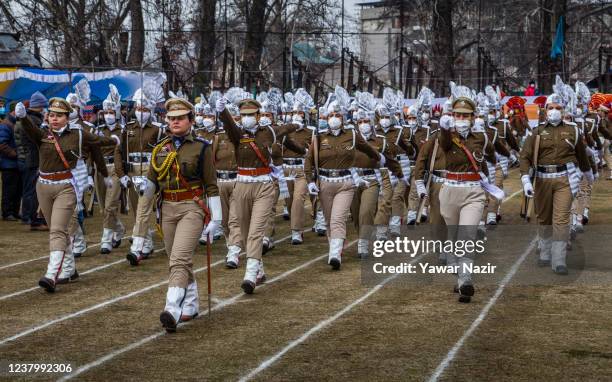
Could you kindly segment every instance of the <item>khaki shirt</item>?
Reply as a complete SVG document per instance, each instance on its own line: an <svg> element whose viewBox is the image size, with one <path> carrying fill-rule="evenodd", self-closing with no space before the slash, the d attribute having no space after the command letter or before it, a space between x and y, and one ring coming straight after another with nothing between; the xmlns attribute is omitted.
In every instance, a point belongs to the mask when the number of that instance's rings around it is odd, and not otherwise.
<svg viewBox="0 0 612 382"><path fill-rule="evenodd" d="M272 150L275 143L291 132L297 130L297 125L291 124L281 126L277 128L269 127L258 127L254 134L242 129L236 125L227 108L220 115L220 119L223 123L225 130L233 144L237 147L236 154L236 161L239 168L256 168L267 167L272 160ZM263 157L267 163L263 163L256 152L251 145L251 142L255 144L259 152ZM282 162L282 154L280 157Z"/></svg>
<svg viewBox="0 0 612 382"><path fill-rule="evenodd" d="M195 130L197 136L202 138L210 142L212 142L215 135L215 133L214 131L210 132L206 130L208 129L203 128Z"/></svg>
<svg viewBox="0 0 612 382"><path fill-rule="evenodd" d="M421 148L415 162L414 176L416 180L425 180L425 174L430 168L435 142L438 141L438 147L436 153L433 170L442 170L446 169L444 150L439 146L439 131L436 131L434 134L430 135L430 139L425 142Z"/></svg>
<svg viewBox="0 0 612 382"><path fill-rule="evenodd" d="M213 140L213 145L215 166L217 170L228 171L237 171L237 164L236 160L235 147L224 130L219 130Z"/></svg>
<svg viewBox="0 0 612 382"><path fill-rule="evenodd" d="M186 190L183 184L179 179L178 170L190 187L201 186L204 188L206 196L210 197L219 195L217 184L216 170L213 162L212 147L209 143L200 138L196 138L193 134L188 134L177 149L173 141L170 137L165 139L159 143L160 148L157 150L155 158L152 158L152 164L149 168L147 178L153 182L162 193L165 190ZM160 167L169 154L174 151L177 153L176 160L177 166L173 165L168 172L167 178L158 180L158 173L154 167Z"/></svg>
<svg viewBox="0 0 612 382"><path fill-rule="evenodd" d="M465 139L457 133L444 129L440 129L440 147L444 153L445 169L451 172L469 172L482 171L488 175L488 170L485 159L485 154L488 146L492 149L491 145L487 143L487 139L484 132L469 132ZM451 140L456 137L459 139L460 143L464 145L471 154L475 161L478 169L474 168L465 151Z"/></svg>
<svg viewBox="0 0 612 382"><path fill-rule="evenodd" d="M306 152L306 150L312 142L313 130L306 127L291 133L283 139L283 149L282 156L285 158L303 158ZM285 145L286 140L289 139L302 149L298 152L293 150Z"/></svg>
<svg viewBox="0 0 612 382"><path fill-rule="evenodd" d="M120 139L122 130L121 126L117 123L112 131L109 127L105 124L98 127L97 131L97 135L102 137L114 139L112 136L115 136ZM115 151L115 146L109 146L102 149L102 153L105 157L109 156L113 156Z"/></svg>
<svg viewBox="0 0 612 382"><path fill-rule="evenodd" d="M497 129L497 137L500 142L507 148L512 149L518 152L520 148L517 141L515 137L512 133L510 129L509 122L506 120L498 120L491 126Z"/></svg>
<svg viewBox="0 0 612 382"><path fill-rule="evenodd" d="M120 178L128 174L124 166L123 160L129 161L128 154L132 153L147 152L151 152L164 135L164 131L160 126L149 121L143 128L135 121L130 121L125 127L121 134L121 144L116 147L114 154L114 161L116 174Z"/></svg>
<svg viewBox="0 0 612 382"><path fill-rule="evenodd" d="M101 151L101 146L110 145L115 145L114 140L104 139L88 132L80 130L80 127L70 127L75 125L67 125L60 135L54 133L55 138L59 144L61 150L70 168L75 169L78 160L80 151L83 160L88 153L96 164L100 172L105 178L109 175ZM61 172L67 170L60 156L52 139L49 139L50 129L41 129L35 126L28 116L20 120L22 124L24 131L31 141L35 143L39 148L39 165L40 171L46 173Z"/></svg>
<svg viewBox="0 0 612 382"><path fill-rule="evenodd" d="M383 129L378 125L375 130L377 134L384 136L389 146L390 152L393 157L404 154L411 158L415 157L416 151L412 143L412 136L409 128L406 128L402 126L393 126L385 133Z"/></svg>
<svg viewBox="0 0 612 382"><path fill-rule="evenodd" d="M536 135L540 135L540 139L538 159L538 165L563 165L571 162L578 165L581 171L589 171L590 165L586 153L584 142L576 125L572 123L564 122L556 127L547 122L538 126L526 140L520 154L520 169L521 175L527 175L533 164L535 140Z"/></svg>
<svg viewBox="0 0 612 382"><path fill-rule="evenodd" d="M356 152L361 151L374 160L380 160L379 155L375 148L369 145L360 134L353 129L342 129L339 135L335 136L329 131L321 134L317 137L319 168L326 169L348 169L352 167L355 160ZM306 177L309 183L314 181L314 169L315 165L314 158L314 150L309 150L305 160L305 164L304 168Z"/></svg>
<svg viewBox="0 0 612 382"><path fill-rule="evenodd" d="M393 174L399 178L403 178L403 173L399 162L394 158L392 150L386 141L385 137L381 135L374 135L365 141L378 152L385 156L385 167L389 169ZM374 159L364 152L358 150L355 153L355 157L353 167L369 169L376 169L380 168L379 163L379 158Z"/></svg>

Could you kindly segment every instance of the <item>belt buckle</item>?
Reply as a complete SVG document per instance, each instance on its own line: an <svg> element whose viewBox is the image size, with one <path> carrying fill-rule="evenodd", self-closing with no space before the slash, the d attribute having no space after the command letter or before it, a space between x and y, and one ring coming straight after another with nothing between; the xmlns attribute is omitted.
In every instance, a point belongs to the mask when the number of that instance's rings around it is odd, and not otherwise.
<svg viewBox="0 0 612 382"><path fill-rule="evenodd" d="M333 171L330 171L330 176L333 177L339 177L339 171L335 170L331 170Z"/></svg>
<svg viewBox="0 0 612 382"><path fill-rule="evenodd" d="M174 202L178 202L178 193L176 192L170 192L171 198L170 196L170 201Z"/></svg>

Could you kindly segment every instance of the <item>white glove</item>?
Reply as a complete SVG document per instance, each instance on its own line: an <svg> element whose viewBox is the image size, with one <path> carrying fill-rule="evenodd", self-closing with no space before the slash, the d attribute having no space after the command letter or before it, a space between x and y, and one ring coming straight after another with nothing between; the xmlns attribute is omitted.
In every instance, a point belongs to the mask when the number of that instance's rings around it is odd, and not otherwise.
<svg viewBox="0 0 612 382"><path fill-rule="evenodd" d="M124 176L120 178L120 182L123 188L128 188L131 182L131 180L129 176L125 175Z"/></svg>
<svg viewBox="0 0 612 382"><path fill-rule="evenodd" d="M113 182L113 181L111 176L109 176L104 178L104 183L107 189L108 187L108 189L112 188Z"/></svg>
<svg viewBox="0 0 612 382"><path fill-rule="evenodd" d="M381 167L385 167L386 160L385 156L379 153L380 168Z"/></svg>
<svg viewBox="0 0 612 382"><path fill-rule="evenodd" d="M121 141L120 143L120 139L119 137L115 135L111 135L111 139L112 138L116 141L116 145L120 145Z"/></svg>
<svg viewBox="0 0 612 382"><path fill-rule="evenodd" d="M308 184L308 188L309 194L313 195L317 195L319 193L319 189L315 183L313 182L312 182Z"/></svg>
<svg viewBox="0 0 612 382"><path fill-rule="evenodd" d="M212 243L215 232L217 231L221 224L222 218L222 212L221 205L220 196L214 196L208 198L207 202L211 215L211 219L203 231L202 236L207 235L210 243Z"/></svg>
<svg viewBox="0 0 612 382"><path fill-rule="evenodd" d="M15 109L15 116L18 118L24 118L26 115L26 109L23 103L21 102L20 102L16 104Z"/></svg>
<svg viewBox="0 0 612 382"><path fill-rule="evenodd" d="M514 153L512 151L511 154L509 158L510 164L513 165L518 161L518 159Z"/></svg>
<svg viewBox="0 0 612 382"><path fill-rule="evenodd" d="M155 183L148 179L145 180L147 181L140 183L139 188L139 194L147 198L151 198L155 195L156 187Z"/></svg>
<svg viewBox="0 0 612 382"><path fill-rule="evenodd" d="M88 176L87 179L87 188L90 190L94 188L94 181L92 176Z"/></svg>
<svg viewBox="0 0 612 382"><path fill-rule="evenodd" d="M227 102L227 98L223 97L221 97L221 98L217 100L215 105L216 111L220 113L224 111L225 108L228 101Z"/></svg>
<svg viewBox="0 0 612 382"><path fill-rule="evenodd" d="M447 115L443 115L440 119L439 122L439 126L444 129L447 130L449 130L452 126L453 128L453 119L452 117Z"/></svg>
<svg viewBox="0 0 612 382"><path fill-rule="evenodd" d="M417 193L421 199L427 196L427 191L423 180L416 180L415 183L417 191Z"/></svg>
<svg viewBox="0 0 612 382"><path fill-rule="evenodd" d="M534 193L533 186L529 177L529 175L522 175L521 180L523 185L523 189L525 196L530 198L534 196Z"/></svg>
<svg viewBox="0 0 612 382"><path fill-rule="evenodd" d="M583 177L584 175L585 180L587 180L588 184L593 184L595 179L593 174L592 170L587 170L589 171L583 172Z"/></svg>
<svg viewBox="0 0 612 382"><path fill-rule="evenodd" d="M599 176L599 172L596 172L594 175L594 179L595 181L599 179L600 175Z"/></svg>
<svg viewBox="0 0 612 382"><path fill-rule="evenodd" d="M369 183L358 174L356 169L355 168L351 168L351 172L353 183L355 187L359 187L363 185L365 188L369 187Z"/></svg>

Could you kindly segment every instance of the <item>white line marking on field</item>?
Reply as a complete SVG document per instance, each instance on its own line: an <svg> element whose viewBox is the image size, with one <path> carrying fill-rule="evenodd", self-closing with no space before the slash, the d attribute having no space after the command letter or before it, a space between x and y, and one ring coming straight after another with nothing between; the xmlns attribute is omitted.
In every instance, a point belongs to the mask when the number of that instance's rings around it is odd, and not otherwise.
<svg viewBox="0 0 612 382"><path fill-rule="evenodd" d="M124 353L137 348L162 336L167 332L160 331L156 333L139 340L122 348L116 350L106 355L80 367L73 372L63 376L57 382L61 382L69 380L118 356ZM298 271L309 266L318 261L327 257L329 255L325 254L308 261L273 278L257 288L260 289L281 280ZM230 298L225 300L211 309L211 312L216 311L233 304L237 302L240 298L244 296L244 293L240 293ZM208 314L208 308L195 319L179 325L180 326L187 325ZM357 239L346 245L347 248L355 244Z"/></svg>
<svg viewBox="0 0 612 382"><path fill-rule="evenodd" d="M533 239L525 250L513 265L501 282L495 293L483 308L478 316L451 349L435 370L431 377L429 378L428 382L436 382L441 377L443 373L453 360L465 342L473 333L484 320L491 309L503 292L506 286L510 281L518 270L526 258L536 245L536 239Z"/></svg>
<svg viewBox="0 0 612 382"><path fill-rule="evenodd" d="M84 275L91 273L108 268L117 264L126 263L126 259L121 259L113 262L101 265L90 269L79 274ZM4 300L21 295L37 290L42 289L37 286L35 287L29 288L18 291L5 295L0 296L0 301ZM154 251L155 254L164 250L163 248L155 250Z"/></svg>
<svg viewBox="0 0 612 382"><path fill-rule="evenodd" d="M40 260L44 259L48 259L50 257L47 255L36 258L22 261L14 263L1 266L0 265L0 270L1 270L21 265ZM93 244L87 246L87 249L95 247L101 245L101 242ZM131 238L131 236L127 236L122 239L127 239Z"/></svg>
<svg viewBox="0 0 612 382"><path fill-rule="evenodd" d="M48 327L53 325L79 316L129 298L135 296L164 285L170 281L163 281L148 286L139 290L108 300L102 302L84 309L62 316L26 330L9 337L0 340L0 346ZM221 259L211 264L211 267L224 263L225 263L225 259ZM193 271L194 274L201 272L207 269L206 265ZM289 235L275 242L279 243L288 239L292 236ZM160 249L157 251L161 251L164 249Z"/></svg>
<svg viewBox="0 0 612 382"><path fill-rule="evenodd" d="M312 335L325 328L350 311L356 306L360 304L381 289L386 284L400 275L401 274L397 273L388 277L378 284L369 290L363 295L349 304L332 316L326 319L321 321L298 338L290 343L271 357L260 363L258 367L252 370L238 381L240 382L245 382L251 379L258 374L269 367L280 359L288 352L308 339ZM411 264L423 258L426 255L421 255L408 262Z"/></svg>

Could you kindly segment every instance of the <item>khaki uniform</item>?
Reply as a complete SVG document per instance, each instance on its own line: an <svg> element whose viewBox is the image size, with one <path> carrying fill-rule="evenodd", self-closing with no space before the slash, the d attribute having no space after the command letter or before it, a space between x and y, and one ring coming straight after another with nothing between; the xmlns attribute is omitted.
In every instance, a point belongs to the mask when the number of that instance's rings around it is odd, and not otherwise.
<svg viewBox="0 0 612 382"><path fill-rule="evenodd" d="M488 129L490 141L494 143L495 152L505 158L500 158L501 160L496 161L494 183L498 188L503 189L503 184L504 180L507 176L509 169L509 163L508 159L511 154L510 150L520 151L518 144L506 120L497 120L495 124ZM501 201L490 195L488 197L486 213L500 215Z"/></svg>
<svg viewBox="0 0 612 382"><path fill-rule="evenodd" d="M130 121L125 127L121 135L121 144L116 147L114 154L115 174L119 180L126 175L135 183L141 182L148 172L151 152L157 143L165 135L162 127L149 121L143 128L135 121ZM133 187L127 189L130 208L135 216L135 221L133 229L133 240L130 253L138 255L145 251L145 238L149 241L153 231L151 228L153 223L154 199L150 197L140 196L138 191ZM152 242L147 245L152 249Z"/></svg>
<svg viewBox="0 0 612 382"><path fill-rule="evenodd" d="M296 129L296 125L285 125L276 130L266 127L258 127L254 134L241 129L237 126L227 108L219 115L230 140L236 148L236 159L238 170L237 181L233 193L233 207L240 225L242 239L246 244L247 258L261 259L264 233L269 223L270 216L274 207L275 192L269 166L271 159L270 151L275 143L285 135ZM259 154L263 157L264 162L260 159Z"/></svg>
<svg viewBox="0 0 612 382"><path fill-rule="evenodd" d="M104 210L104 216L103 227L109 229L115 230L121 224L119 220L120 196L120 184L115 169L114 157L115 147L102 148L102 154L103 154L109 176L112 176L112 186L109 190L105 185L102 178L97 180L98 192L99 197ZM114 136L121 139L121 127L117 124L112 131L108 125L103 125L98 128L98 135L108 138Z"/></svg>
<svg viewBox="0 0 612 382"><path fill-rule="evenodd" d="M100 146L108 142L94 135L67 125L62 132L56 133L36 127L28 117L21 119L23 129L29 139L39 147L39 165L40 175L36 187L39 203L44 216L49 225L50 249L51 254L47 271L45 277L54 283L58 278L65 279L75 275L74 258L70 249L69 227L72 217L76 222L76 214L77 194L75 189L76 181L70 171L76 168L80 153L87 152L97 163L103 176L108 176L100 150ZM58 144L68 165L68 170L57 151L54 141Z"/></svg>
<svg viewBox="0 0 612 382"><path fill-rule="evenodd" d="M359 238L363 240L368 240L372 231L379 203L379 195L381 188L379 181L379 177L380 172L377 159L372 158L362 151L356 151L353 167L355 167L360 177L370 184L366 186L362 185L356 188L355 193L351 207L351 212L356 228L359 233ZM393 157L394 152L387 144L385 137L381 135L371 136L366 142L378 152L386 156L386 167L398 178L403 178L404 176L399 164ZM380 182L382 182L382 177L380 177Z"/></svg>
<svg viewBox="0 0 612 382"><path fill-rule="evenodd" d="M214 154L214 161L217 174L217 185L219 189L222 211L222 225L226 239L226 246L236 245L242 248L245 247L241 241L239 221L236 218L235 213L230 213L231 208L233 191L236 183L237 171L235 148L228 135L224 130L220 130L211 140Z"/></svg>
<svg viewBox="0 0 612 382"><path fill-rule="evenodd" d="M521 176L528 175L530 170L533 165L535 138L539 134L540 140L538 158L538 165L535 175L538 179L535 186L534 205L539 227L540 245L540 260L550 261L554 271L560 265L565 266L566 248L569 233L570 211L573 196L577 194L580 180L576 173L576 166L582 171L587 171L591 169L586 153L583 139L577 126L572 123L564 122L556 127L548 123L543 123L534 130L534 134L527 138L521 152L520 163Z"/></svg>
<svg viewBox="0 0 612 382"><path fill-rule="evenodd" d="M417 156L425 144L430 141L432 136L437 132L436 126L431 126L421 127L417 128L412 136L412 142L417 151ZM415 220L417 216L417 211L419 207L420 201L415 185L415 178L412 177L409 193L407 199L407 204L408 212L407 219L409 222ZM428 201L426 201L426 208L427 206Z"/></svg>
<svg viewBox="0 0 612 382"><path fill-rule="evenodd" d="M379 155L375 148L368 144L361 135L353 129L343 129L336 137L330 132L322 133L318 138L319 171L320 185L319 195L323 212L327 225L327 235L330 240L338 239L343 241L346 237L346 222L355 191L350 170L354 163L357 151L361 151L374 161L379 161ZM305 173L308 183L314 182L314 150L309 150L305 164Z"/></svg>
<svg viewBox="0 0 612 382"><path fill-rule="evenodd" d="M162 200L161 209L161 225L163 233L165 250L169 257L169 287L185 288L195 281L192 268L192 257L204 225L204 212L198 203L194 202L193 196L197 194L201 198L219 196L211 145L189 133L177 147L177 138L166 138L156 147L155 156L152 160L155 165L148 168L147 178L155 184L161 195ZM160 172L157 171L171 152L176 152L176 161L178 168L171 162L167 177L160 179ZM177 169L191 189L187 190L177 175Z"/></svg>
<svg viewBox="0 0 612 382"><path fill-rule="evenodd" d="M381 169L383 179L389 179L392 190L392 193L384 192L384 184L383 187L383 194L376 217L377 225L386 225L390 224L396 227L395 233L399 235L399 227L405 208L405 195L408 188L404 182L398 182L397 179L393 178L387 169ZM394 158L398 161L405 161L415 156L415 150L411 143L411 134L409 129L402 126L393 126L386 132L378 125L376 132L385 137L386 143L391 153L390 157ZM403 168L402 172L404 176L409 177L409 168Z"/></svg>
<svg viewBox="0 0 612 382"><path fill-rule="evenodd" d="M287 179L287 183L289 191L289 197L287 203L289 207L291 220L291 229L295 231L303 231L305 222L305 203L308 195L307 182L304 173L304 155L307 148L311 143L313 132L310 128L303 128L288 135L288 137L302 149L298 152L290 149L283 146L282 158L284 174Z"/></svg>

